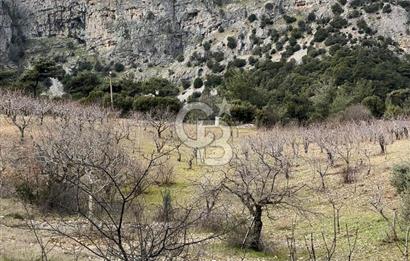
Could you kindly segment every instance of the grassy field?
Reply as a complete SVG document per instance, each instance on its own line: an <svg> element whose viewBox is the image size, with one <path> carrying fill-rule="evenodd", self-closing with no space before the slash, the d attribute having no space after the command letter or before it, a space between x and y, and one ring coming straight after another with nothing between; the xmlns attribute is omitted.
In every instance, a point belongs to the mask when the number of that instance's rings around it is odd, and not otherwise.
<svg viewBox="0 0 410 261"><path fill-rule="evenodd" d="M264 216L263 238L267 251L263 252L246 251L239 248L229 246L224 239L214 240L194 249L206 252L199 260L288 260L287 238L291 235L293 226L298 257L302 260L307 260L308 255L305 245L305 237L312 234L315 241L317 256L324 256L325 248L322 235L326 237L328 243L332 240L333 222L333 208L329 202L330 198L340 210L340 230L337 235L337 247L333 260L346 260L349 249L348 239L346 233L346 225L352 235L357 228L358 234L356 247L352 260L401 260L401 254L395 244L387 241L386 233L388 229L388 225L379 214L374 211L370 203L376 192L380 191L386 201L386 209L392 210L400 208L400 200L390 183L391 169L395 164L407 161L410 150L410 140L401 140L395 142L387 147L387 153L383 155L379 154L379 148L373 144L367 144L370 153L371 171L367 173L360 173L357 181L352 184L344 184L341 180L341 164L337 162L336 167L332 168L326 178L327 190L323 192L318 190L320 183L318 175L314 173L309 165L304 159L303 151L294 164L291 182L305 185L300 195L303 201L303 206L307 211L303 215L287 209L271 209L269 218ZM40 253L34 237L24 226L29 218L22 205L15 198L0 198L0 260L36 260ZM196 192L195 188L192 184L200 180L205 173L211 171L208 167L194 164L193 169L189 169L186 160L191 150L184 148L181 162L176 162L176 154L170 159L175 167L176 178L175 183L167 188L171 191L174 201L183 204L192 199ZM90 258L83 253L70 243L64 240L51 253L51 260L73 260L72 253L78 251L80 260ZM153 185L145 196L146 202L153 206L161 204L161 192L166 188ZM0 139L5 140L17 138L17 131L3 120L1 126ZM257 130L250 128L241 128L235 131L233 143L237 145L245 136L258 134ZM150 134L145 130L140 128L137 134L142 142L141 147L148 152L153 149L147 138ZM318 160L324 157L317 148L312 148L309 153L313 153ZM46 235L47 240L57 240ZM34 209L31 215L39 215ZM387 211L387 215L393 215L393 211Z"/></svg>

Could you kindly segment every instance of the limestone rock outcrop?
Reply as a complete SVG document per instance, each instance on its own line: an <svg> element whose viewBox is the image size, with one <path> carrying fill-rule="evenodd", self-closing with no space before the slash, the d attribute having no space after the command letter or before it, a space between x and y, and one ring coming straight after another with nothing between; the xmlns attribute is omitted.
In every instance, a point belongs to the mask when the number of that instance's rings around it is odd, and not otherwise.
<svg viewBox="0 0 410 261"><path fill-rule="evenodd" d="M238 48L225 53L231 57L245 55L253 50L248 37L253 33L262 40L267 39L268 30L255 27L247 19L250 14L255 14L259 17L266 16L272 21L278 22L278 28L285 25L279 21L281 16L288 13L298 16L306 16L311 10L315 10L319 17L332 15L330 7L336 0L228 0L57 0L0 0L0 65L17 63L32 41L48 39L52 41L60 39L70 39L84 49L86 53L98 55L109 61L120 62L132 68L163 68L161 69L144 71L144 75L164 74L167 70L177 71L174 77L183 78L186 73L196 74L196 68L180 70L181 65L172 66L180 55L190 56L199 48L204 39L213 41L214 47L222 49L225 45L226 37L230 35L241 36ZM409 51L409 14L402 8L393 7L393 13L369 21L371 25L376 27L379 33L391 37Z"/></svg>

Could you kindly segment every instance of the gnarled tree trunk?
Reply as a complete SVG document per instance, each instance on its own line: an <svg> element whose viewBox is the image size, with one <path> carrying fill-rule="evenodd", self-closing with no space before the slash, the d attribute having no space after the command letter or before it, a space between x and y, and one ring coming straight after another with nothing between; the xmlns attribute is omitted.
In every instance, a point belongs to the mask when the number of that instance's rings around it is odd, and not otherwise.
<svg viewBox="0 0 410 261"><path fill-rule="evenodd" d="M247 241L247 246L252 249L256 250L260 250L261 245L260 243L262 228L263 224L262 219L262 206L257 205L255 208L253 215L254 220L253 221L252 226L251 226Z"/></svg>

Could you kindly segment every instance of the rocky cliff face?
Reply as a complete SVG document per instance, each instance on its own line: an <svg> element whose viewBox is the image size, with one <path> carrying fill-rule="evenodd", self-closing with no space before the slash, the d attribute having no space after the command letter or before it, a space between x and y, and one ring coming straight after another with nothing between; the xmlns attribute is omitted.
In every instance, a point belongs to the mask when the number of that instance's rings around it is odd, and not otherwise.
<svg viewBox="0 0 410 261"><path fill-rule="evenodd" d="M169 74L176 78L190 77L207 69L182 65L176 62L176 58L184 55L188 57L197 51L204 40L212 41L212 51L223 50L228 57L249 55L254 45L249 39L249 35L255 35L265 43L269 43L269 30L250 23L247 19L250 14L255 14L259 17L267 17L278 28L287 26L278 19L283 13L304 16L311 10L315 10L319 17L331 15L330 6L336 0L284 0L268 1L256 0L252 1L238 0L103 0L0 0L0 64L16 63L22 56L30 41L68 39L74 40L79 47L84 49L89 54L94 54L138 69L137 73L144 70L144 75L159 75ZM389 15L367 16L370 25L377 27L379 33L391 37L402 45L402 48L410 50L408 15L407 10L395 6ZM239 38L239 46L226 52L226 38L231 35ZM301 56L306 52L301 52L296 57Z"/></svg>
<svg viewBox="0 0 410 261"><path fill-rule="evenodd" d="M216 29L218 25L231 20L232 17L222 14L212 0L203 1L197 0L154 0L146 1L124 0L120 1L78 0L66 0L62 1L46 0L2 0L0 14L0 47L2 62L9 61L8 53L13 42L13 30L21 30L26 39L30 39L58 37L68 37L76 39L80 44L84 44L89 51L94 51L104 55L112 56L129 64L147 60L158 64L170 61L183 52L186 46L197 43L208 31Z"/></svg>
<svg viewBox="0 0 410 261"><path fill-rule="evenodd" d="M32 39L58 37L68 37L76 39L79 43L83 43L89 51L95 51L103 55L108 55L127 62L128 64L146 62L157 64L163 64L174 60L178 55L183 54L185 48L200 43L203 38L215 31L221 26L227 27L240 21L246 20L248 9L256 8L263 2L257 1L250 4L231 4L213 0L124 0L118 1L110 0L106 1L94 0L66 0L62 1L48 0L1 0L0 19L1 24L0 33L0 50L3 54L1 58L2 62L8 60L5 53L9 52L12 41L13 30L21 30L26 39ZM275 12L289 6L287 1L283 0L278 2Z"/></svg>

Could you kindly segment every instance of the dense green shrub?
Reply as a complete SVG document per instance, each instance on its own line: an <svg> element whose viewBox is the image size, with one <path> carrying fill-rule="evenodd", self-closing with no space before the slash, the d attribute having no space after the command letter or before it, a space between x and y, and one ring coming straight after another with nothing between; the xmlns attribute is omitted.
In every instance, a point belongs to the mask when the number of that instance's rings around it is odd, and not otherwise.
<svg viewBox="0 0 410 261"><path fill-rule="evenodd" d="M358 28L367 34L371 35L374 34L373 30L369 27L367 23L364 19L361 19L357 21L357 24Z"/></svg>
<svg viewBox="0 0 410 261"><path fill-rule="evenodd" d="M382 12L385 13L391 13L392 12L391 5L389 4L387 4L383 6Z"/></svg>
<svg viewBox="0 0 410 261"><path fill-rule="evenodd" d="M212 72L215 73L219 73L223 72L223 71L225 68L225 66L220 64L221 63L215 62L212 67Z"/></svg>
<svg viewBox="0 0 410 261"><path fill-rule="evenodd" d="M76 98L80 98L88 96L89 93L96 88L98 88L102 83L102 81L98 75L92 72L88 71L84 71L75 76L67 77L63 80L64 87L66 92L72 94Z"/></svg>
<svg viewBox="0 0 410 261"><path fill-rule="evenodd" d="M257 111L256 118L256 125L259 127L271 127L278 123L280 121L280 117L275 109L267 106L262 109Z"/></svg>
<svg viewBox="0 0 410 261"><path fill-rule="evenodd" d="M334 33L336 34L329 35L329 36L324 42L326 46L329 46L337 44L344 46L343 45L347 44L348 40L343 33Z"/></svg>
<svg viewBox="0 0 410 261"><path fill-rule="evenodd" d="M272 41L275 42L279 40L280 36L279 32L275 29L270 29L268 33L268 34L271 38Z"/></svg>
<svg viewBox="0 0 410 261"><path fill-rule="evenodd" d="M75 70L77 71L75 72L87 71L85 70L91 71L93 68L93 66L91 62L87 60L81 60L77 62Z"/></svg>
<svg viewBox="0 0 410 261"><path fill-rule="evenodd" d="M299 30L301 33L306 31L307 27L306 22L302 20L301 20L299 21L298 22L298 26Z"/></svg>
<svg viewBox="0 0 410 261"><path fill-rule="evenodd" d="M380 117L383 115L385 108L385 104L383 100L379 97L375 95L371 95L373 96L369 96L363 99L362 104L368 108L372 114L372 115L376 117Z"/></svg>
<svg viewBox="0 0 410 261"><path fill-rule="evenodd" d="M247 60L236 58L229 64L235 67L241 68L245 66L246 66L247 62L245 61Z"/></svg>
<svg viewBox="0 0 410 261"><path fill-rule="evenodd" d="M181 104L179 100L175 98L169 97L160 97L144 96L134 97L133 108L134 110L138 111L145 112L149 111L153 109L164 109L162 110L168 109L174 112L178 112L181 106Z"/></svg>
<svg viewBox="0 0 410 261"><path fill-rule="evenodd" d="M190 81L186 79L182 79L181 82L181 84L183 88L184 89L186 90L187 89L191 86L191 82Z"/></svg>
<svg viewBox="0 0 410 261"><path fill-rule="evenodd" d="M375 2L376 3L372 3L368 5L367 5L363 8L366 13L375 13L379 11L382 7L383 5L381 3Z"/></svg>
<svg viewBox="0 0 410 261"><path fill-rule="evenodd" d="M296 22L297 19L295 17L287 16L289 15L284 15L283 18L287 24L290 24Z"/></svg>
<svg viewBox="0 0 410 261"><path fill-rule="evenodd" d="M252 23L257 20L257 16L254 14L252 14L248 16L248 20L251 24Z"/></svg>
<svg viewBox="0 0 410 261"><path fill-rule="evenodd" d="M9 69L0 69L0 88L6 88L10 87L17 81L18 77L18 71Z"/></svg>
<svg viewBox="0 0 410 261"><path fill-rule="evenodd" d="M410 220L410 166L407 162L403 164L399 164L394 166L392 172L391 183L392 185L400 196L402 200L401 209L401 214L404 221L409 222Z"/></svg>
<svg viewBox="0 0 410 261"><path fill-rule="evenodd" d="M279 51L281 51L283 48L283 43L279 41L278 41L275 46L276 46L276 50Z"/></svg>
<svg viewBox="0 0 410 261"><path fill-rule="evenodd" d="M362 15L360 11L358 10L353 10L349 12L347 16L349 19L352 19L360 17Z"/></svg>
<svg viewBox="0 0 410 261"><path fill-rule="evenodd" d="M319 27L314 35L314 37L313 41L316 42L323 42L329 35L329 34L328 30L320 27L320 29Z"/></svg>
<svg viewBox="0 0 410 261"><path fill-rule="evenodd" d="M129 111L133 109L133 107L134 97L132 97L128 96L123 93L115 93L113 97L114 103L114 107L121 110L123 113L127 113ZM108 106L110 103L110 95L106 94L104 102L102 103L105 104Z"/></svg>
<svg viewBox="0 0 410 261"><path fill-rule="evenodd" d="M243 123L241 124L249 123L253 122L256 116L256 112L257 110L256 106L253 105L248 102L243 102L239 101L234 103L233 103L230 111L231 119L232 120L236 123Z"/></svg>
<svg viewBox="0 0 410 261"><path fill-rule="evenodd" d="M296 37L295 39L292 35L288 40L289 41L289 45L291 46L295 46L297 43Z"/></svg>
<svg viewBox="0 0 410 261"><path fill-rule="evenodd" d="M261 17L261 21L260 26L261 28L265 28L268 25L273 25L273 21L272 18L271 18L266 15L262 15Z"/></svg>
<svg viewBox="0 0 410 261"><path fill-rule="evenodd" d="M347 1L348 0L338 0L338 1L342 6L346 5Z"/></svg>
<svg viewBox="0 0 410 261"><path fill-rule="evenodd" d="M339 15L343 13L344 11L344 9L337 3L333 4L331 7L332 11L335 15Z"/></svg>
<svg viewBox="0 0 410 261"><path fill-rule="evenodd" d="M202 79L200 78L196 78L194 81L193 85L195 89L201 88L203 85L204 84Z"/></svg>
<svg viewBox="0 0 410 261"><path fill-rule="evenodd" d="M161 78L152 78L142 82L141 85L142 94L154 94L158 96L164 97L169 96L175 96L179 94L179 92L178 87L169 81L169 80Z"/></svg>
<svg viewBox="0 0 410 261"><path fill-rule="evenodd" d="M406 114L406 115L410 114L410 88L406 88L408 89L401 89L395 90L389 93L388 94L386 99L387 113L389 117L396 117L400 115L398 114Z"/></svg>
<svg viewBox="0 0 410 261"><path fill-rule="evenodd" d="M354 8L360 7L360 6L364 5L367 1L368 0L353 0L350 2L350 6Z"/></svg>
<svg viewBox="0 0 410 261"><path fill-rule="evenodd" d="M227 39L227 46L231 49L235 49L237 46L237 40L233 37L229 36Z"/></svg>
<svg viewBox="0 0 410 261"><path fill-rule="evenodd" d="M114 70L119 73L124 71L125 70L125 66L121 63L116 63L114 66Z"/></svg>
<svg viewBox="0 0 410 261"><path fill-rule="evenodd" d="M348 25L348 21L345 19L339 16L335 16L337 17L334 17L332 21L330 23L331 26L338 29L341 29L347 26Z"/></svg>
<svg viewBox="0 0 410 261"><path fill-rule="evenodd" d="M256 57L250 56L248 59L248 63L251 65L255 65L258 61L258 59L254 58Z"/></svg>
<svg viewBox="0 0 410 261"><path fill-rule="evenodd" d="M190 98L195 100L201 97L202 95L202 93L200 92L193 92Z"/></svg>
<svg viewBox="0 0 410 261"><path fill-rule="evenodd" d="M94 65L94 70L97 72L103 72L104 68L104 67L99 60L97 60Z"/></svg>
<svg viewBox="0 0 410 261"><path fill-rule="evenodd" d="M316 19L316 15L314 11L313 11L309 13L307 19L308 22L314 22Z"/></svg>
<svg viewBox="0 0 410 261"><path fill-rule="evenodd" d="M404 193L409 193L410 191L410 165L408 164L399 164L401 165L396 165L393 167L392 174L391 182L392 186L396 189L397 193L401 194Z"/></svg>
<svg viewBox="0 0 410 261"><path fill-rule="evenodd" d="M253 34L249 36L249 38L253 46L254 45L258 45L262 42L260 38Z"/></svg>
<svg viewBox="0 0 410 261"><path fill-rule="evenodd" d="M177 61L181 63L184 62L185 58L183 54L179 54L176 59L177 59Z"/></svg>
<svg viewBox="0 0 410 261"><path fill-rule="evenodd" d="M223 78L221 76L217 75L216 75L211 74L206 76L205 86L208 87L215 87L221 85L223 82Z"/></svg>
<svg viewBox="0 0 410 261"><path fill-rule="evenodd" d="M262 56L262 48L259 46L255 46L257 47L254 47L252 51L252 55L258 56Z"/></svg>
<svg viewBox="0 0 410 261"><path fill-rule="evenodd" d="M206 66L210 69L212 69L214 65L214 61L212 60L208 60L206 64Z"/></svg>
<svg viewBox="0 0 410 261"><path fill-rule="evenodd" d="M203 44L204 49L205 51L209 51L211 48L211 43L209 41L205 41Z"/></svg>
<svg viewBox="0 0 410 261"><path fill-rule="evenodd" d="M207 61L207 57L205 55L201 55L201 54L195 51L196 52L193 52L190 58L190 62L191 62L197 65L201 65L203 64Z"/></svg>
<svg viewBox="0 0 410 261"><path fill-rule="evenodd" d="M299 39L303 37L303 32L298 29L294 29L291 33L291 37L290 35L291 38Z"/></svg>
<svg viewBox="0 0 410 261"><path fill-rule="evenodd" d="M212 52L210 56L217 62L220 62L224 60L224 53L219 51L215 52Z"/></svg>
<svg viewBox="0 0 410 261"><path fill-rule="evenodd" d="M410 10L410 1L406 0L399 0L398 3L398 4L409 12Z"/></svg>
<svg viewBox="0 0 410 261"><path fill-rule="evenodd" d="M272 11L274 9L274 5L271 3L266 3L265 5L265 9L269 11Z"/></svg>

